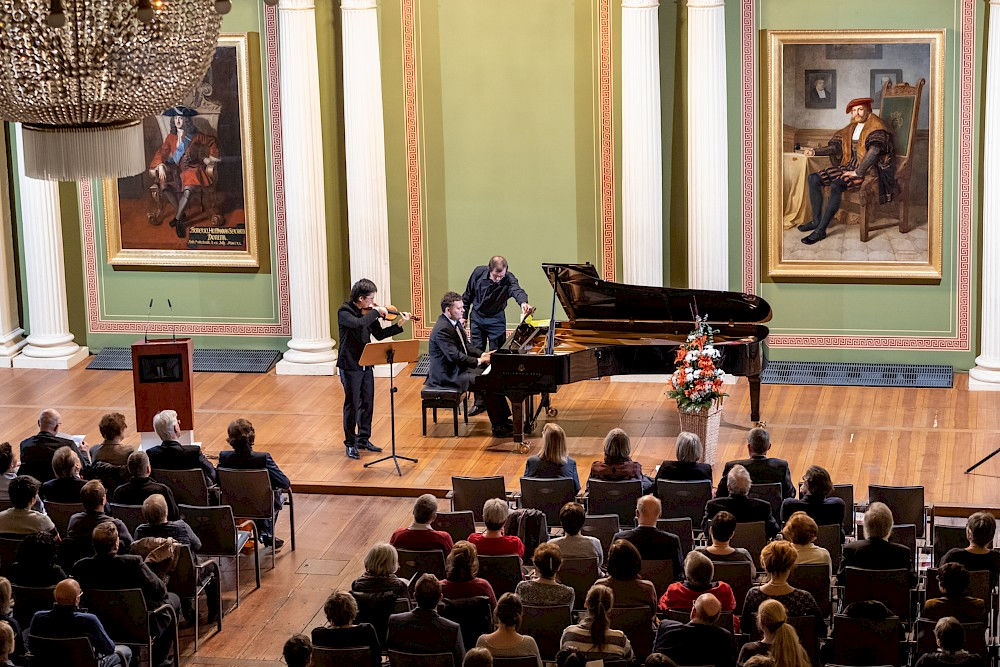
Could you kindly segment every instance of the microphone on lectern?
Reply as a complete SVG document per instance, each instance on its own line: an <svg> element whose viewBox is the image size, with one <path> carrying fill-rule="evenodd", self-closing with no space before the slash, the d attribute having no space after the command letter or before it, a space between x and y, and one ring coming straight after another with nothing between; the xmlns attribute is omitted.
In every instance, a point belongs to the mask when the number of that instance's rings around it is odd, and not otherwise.
<svg viewBox="0 0 1000 667"><path fill-rule="evenodd" d="M150 298L149 304L147 312L147 316L146 327L144 335L144 342L148 342L148 336L152 305L153 307L153 298Z"/></svg>

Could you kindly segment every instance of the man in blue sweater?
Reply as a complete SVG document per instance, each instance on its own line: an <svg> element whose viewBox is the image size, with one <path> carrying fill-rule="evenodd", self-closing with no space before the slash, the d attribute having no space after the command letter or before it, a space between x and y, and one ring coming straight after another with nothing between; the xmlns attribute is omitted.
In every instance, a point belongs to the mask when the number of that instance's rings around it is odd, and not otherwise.
<svg viewBox="0 0 1000 667"><path fill-rule="evenodd" d="M54 594L55 604L52 610L35 612L30 625L29 636L53 639L71 638L84 636L89 639L102 667L127 667L131 658L131 651L127 646L115 645L106 632L97 616L79 611L78 607L82 594L80 586L74 579L66 578L56 585Z"/></svg>

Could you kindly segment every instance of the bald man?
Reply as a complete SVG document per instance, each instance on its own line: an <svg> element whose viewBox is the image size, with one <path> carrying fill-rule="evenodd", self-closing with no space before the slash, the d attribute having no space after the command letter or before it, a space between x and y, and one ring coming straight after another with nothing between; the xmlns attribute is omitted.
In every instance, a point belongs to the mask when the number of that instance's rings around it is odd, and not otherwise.
<svg viewBox="0 0 1000 667"><path fill-rule="evenodd" d="M621 531L614 535L613 541L620 539L627 540L637 547L643 560L670 560L673 564L674 580L680 580L683 575L682 563L683 559L681 543L678 535L656 528L656 522L660 517L662 509L661 502L655 495L644 495L637 502L636 516L637 526L632 529Z"/></svg>
<svg viewBox="0 0 1000 667"><path fill-rule="evenodd" d="M71 448L78 456L83 467L89 466L91 462L87 450L88 446L84 442L78 447L74 441L57 435L61 424L61 416L55 409L45 409L40 414L38 420L39 433L24 440L20 444L20 453L21 465L18 474L25 475L30 475L42 483L55 478L51 463L55 452L62 447L66 446Z"/></svg>
<svg viewBox="0 0 1000 667"><path fill-rule="evenodd" d="M732 633L716 625L721 615L721 604L714 595L706 593L697 598L691 611L690 622L685 624L670 620L662 621L658 628L653 650L669 657L677 663L683 665L714 665L718 667L736 667L736 647Z"/></svg>
<svg viewBox="0 0 1000 667"><path fill-rule="evenodd" d="M79 611L78 607L82 594L80 586L76 580L67 578L58 583L54 593L55 605L51 611L39 611L35 613L30 624L29 635L42 638L60 639L84 636L88 637L98 657L100 667L109 667L116 666L127 667L131 658L131 651L128 647L114 644L106 632L100 620L95 615Z"/></svg>

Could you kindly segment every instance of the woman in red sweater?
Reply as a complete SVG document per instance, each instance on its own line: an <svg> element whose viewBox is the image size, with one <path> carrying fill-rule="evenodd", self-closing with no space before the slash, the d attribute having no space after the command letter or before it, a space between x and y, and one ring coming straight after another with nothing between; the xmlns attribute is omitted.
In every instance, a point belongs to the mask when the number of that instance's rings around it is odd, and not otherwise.
<svg viewBox="0 0 1000 667"><path fill-rule="evenodd" d="M443 598L453 600L481 596L485 596L489 599L491 609L495 608L497 601L494 591L490 583L484 579L476 577L478 570L478 558L476 546L467 541L462 540L456 543L446 559L446 579L441 582L442 594Z"/></svg>
<svg viewBox="0 0 1000 667"><path fill-rule="evenodd" d="M524 558L524 546L521 540L516 536L507 536L503 534L503 527L509 515L509 508L505 500L493 497L485 502L483 510L483 518L486 528L484 533L474 533L469 536L469 540L476 548L479 554L486 556L503 555L517 555Z"/></svg>

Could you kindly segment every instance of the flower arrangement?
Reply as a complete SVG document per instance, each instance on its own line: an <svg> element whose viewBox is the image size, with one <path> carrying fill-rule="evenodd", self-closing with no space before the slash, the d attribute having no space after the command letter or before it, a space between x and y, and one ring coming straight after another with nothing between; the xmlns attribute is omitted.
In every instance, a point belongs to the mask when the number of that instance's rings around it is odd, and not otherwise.
<svg viewBox="0 0 1000 667"><path fill-rule="evenodd" d="M728 394L720 391L723 384L723 370L715 366L715 360L722 356L714 346L714 333L719 333L707 323L707 316L701 317L695 315L695 328L678 350L675 362L677 368L671 377L668 396L677 400L679 410L687 412L698 412L709 408Z"/></svg>

